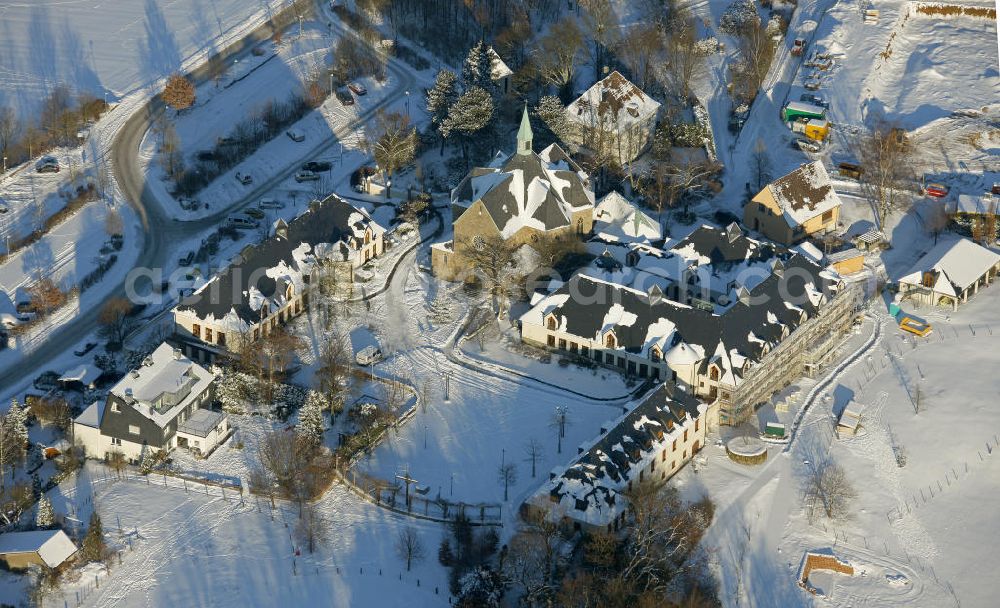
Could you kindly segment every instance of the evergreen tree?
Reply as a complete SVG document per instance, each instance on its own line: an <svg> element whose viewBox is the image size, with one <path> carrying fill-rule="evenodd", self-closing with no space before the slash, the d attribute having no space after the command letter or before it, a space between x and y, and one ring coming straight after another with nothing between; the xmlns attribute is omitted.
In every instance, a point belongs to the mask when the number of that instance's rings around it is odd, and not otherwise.
<svg viewBox="0 0 1000 608"><path fill-rule="evenodd" d="M488 48L483 41L479 41L471 48L463 65L462 80L466 92L478 87L492 94L495 88L492 79L492 63Z"/></svg>
<svg viewBox="0 0 1000 608"><path fill-rule="evenodd" d="M567 119L564 106L557 96L543 96L534 110L534 115L540 119L546 129L551 132L554 140L568 141L570 125ZM535 134L536 149L545 148L548 134L543 132Z"/></svg>
<svg viewBox="0 0 1000 608"><path fill-rule="evenodd" d="M458 76L452 71L443 68L438 73L433 87L427 91L427 111L433 125L440 125L448 115L449 109L457 100L459 96L456 86Z"/></svg>
<svg viewBox="0 0 1000 608"><path fill-rule="evenodd" d="M309 441L315 446L319 446L322 442L324 432L323 411L327 406L326 402L321 393L314 391L310 391L304 404L299 413L299 422L296 429L298 433Z"/></svg>
<svg viewBox="0 0 1000 608"><path fill-rule="evenodd" d="M54 526L55 520L53 509L50 501L47 496L42 495L37 505L35 524L37 529L48 529Z"/></svg>
<svg viewBox="0 0 1000 608"><path fill-rule="evenodd" d="M449 109L447 118L440 124L439 129L443 137L448 138L456 133L460 134L462 141L463 158L468 160L468 145L471 138L490 125L494 115L494 106L493 99L484 88L476 87L469 90L458 99Z"/></svg>
<svg viewBox="0 0 1000 608"><path fill-rule="evenodd" d="M87 532L82 544L81 553L82 558L87 562L100 561L105 557L106 550L101 519L95 508L91 516Z"/></svg>
<svg viewBox="0 0 1000 608"><path fill-rule="evenodd" d="M23 448L28 443L27 415L26 411L21 407L17 399L13 399L5 421L9 425L12 440L18 441L18 446Z"/></svg>

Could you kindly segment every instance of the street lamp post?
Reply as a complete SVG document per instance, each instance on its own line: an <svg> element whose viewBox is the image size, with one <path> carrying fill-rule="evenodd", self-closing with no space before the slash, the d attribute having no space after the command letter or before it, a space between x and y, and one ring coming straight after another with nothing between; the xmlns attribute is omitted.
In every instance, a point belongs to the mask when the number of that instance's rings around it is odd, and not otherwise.
<svg viewBox="0 0 1000 608"><path fill-rule="evenodd" d="M3 157L3 173L6 173L7 167L7 157L5 154Z"/></svg>
<svg viewBox="0 0 1000 608"><path fill-rule="evenodd" d="M334 75L332 72L329 76L330 85L329 83L330 91L330 96L333 96L334 92L333 83Z"/></svg>
<svg viewBox="0 0 1000 608"><path fill-rule="evenodd" d="M303 34L303 15L299 13L298 17L299 25L299 31L298 38L301 39Z"/></svg>
<svg viewBox="0 0 1000 608"><path fill-rule="evenodd" d="M410 96L410 92L408 89L406 92L405 90L406 102L405 100L407 116L408 120L410 118L409 103Z"/></svg>

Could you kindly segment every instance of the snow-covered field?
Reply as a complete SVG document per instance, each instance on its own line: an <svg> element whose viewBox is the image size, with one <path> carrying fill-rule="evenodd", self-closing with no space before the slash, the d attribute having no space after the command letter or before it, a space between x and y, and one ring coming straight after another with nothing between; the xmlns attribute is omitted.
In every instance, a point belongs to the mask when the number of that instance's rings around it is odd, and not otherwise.
<svg viewBox="0 0 1000 608"><path fill-rule="evenodd" d="M179 69L184 62L201 53L213 50L216 39L230 35L257 22L257 18L285 6L287 0L173 0L169 2L146 0L85 1L81 0L35 0L0 3L0 105L12 105L23 117L33 114L49 90L63 83L75 92L89 92L100 98L107 91L109 101L122 98Z"/></svg>
<svg viewBox="0 0 1000 608"><path fill-rule="evenodd" d="M435 524L412 520L372 506L338 485L317 502L317 507L328 528L328 538L312 555L296 538L297 513L293 505L281 505L272 511L267 501L228 492L224 499L218 489L205 494L200 488L164 487L141 480L103 482L105 471L101 465L91 465L83 479L52 492L56 512L68 513L68 503L73 502L75 517L87 521L93 503L97 505L110 543L122 548L121 564L117 559L109 574L102 571L83 576L77 584L69 584L47 598L48 606L74 605L79 591L86 606L159 606L181 604L209 606L285 605L292 606L446 606L448 594L445 572L434 558L441 531ZM415 564L409 573L393 548L399 532L408 526L417 530L428 556Z"/></svg>

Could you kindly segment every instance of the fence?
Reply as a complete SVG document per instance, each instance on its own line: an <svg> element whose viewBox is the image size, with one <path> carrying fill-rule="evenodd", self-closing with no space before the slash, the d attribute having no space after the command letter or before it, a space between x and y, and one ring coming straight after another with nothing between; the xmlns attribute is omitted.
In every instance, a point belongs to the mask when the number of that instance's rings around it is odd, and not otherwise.
<svg viewBox="0 0 1000 608"><path fill-rule="evenodd" d="M342 473L344 484L357 494L377 505L395 512L423 519L445 523L453 522L461 515L467 516L472 525L502 526L502 506L497 503L478 503L474 504L451 501L437 495L434 499L424 497L428 490L412 488L408 491L399 484L391 482L350 469Z"/></svg>

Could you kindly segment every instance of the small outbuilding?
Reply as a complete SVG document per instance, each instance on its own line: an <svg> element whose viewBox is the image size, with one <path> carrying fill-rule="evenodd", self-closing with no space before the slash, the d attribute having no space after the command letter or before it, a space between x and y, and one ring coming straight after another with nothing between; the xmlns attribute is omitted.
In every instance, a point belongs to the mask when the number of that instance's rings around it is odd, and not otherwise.
<svg viewBox="0 0 1000 608"><path fill-rule="evenodd" d="M23 570L35 565L56 568L77 553L77 548L69 537L61 530L37 530L39 531L11 532L0 535L0 558L10 570Z"/></svg>
<svg viewBox="0 0 1000 608"><path fill-rule="evenodd" d="M844 409L840 416L836 429L837 436L840 438L847 437L852 437L856 435L861 423L862 415L862 406L852 400Z"/></svg>
<svg viewBox="0 0 1000 608"><path fill-rule="evenodd" d="M992 282L1000 271L1000 255L965 238L939 243L920 259L898 282L899 292L904 299L910 299L921 304L949 306L955 309Z"/></svg>

